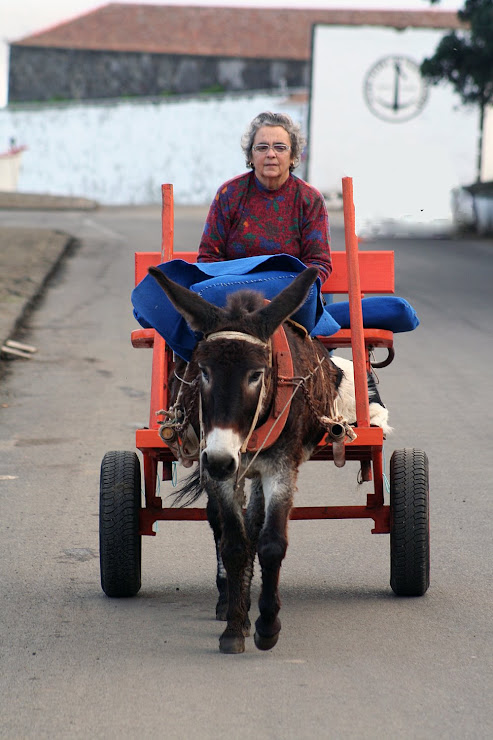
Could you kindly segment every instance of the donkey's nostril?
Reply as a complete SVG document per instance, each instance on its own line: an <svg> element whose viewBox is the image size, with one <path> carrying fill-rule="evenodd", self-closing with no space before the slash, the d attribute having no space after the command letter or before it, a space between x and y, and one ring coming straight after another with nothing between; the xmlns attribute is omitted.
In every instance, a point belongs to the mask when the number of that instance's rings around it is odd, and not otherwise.
<svg viewBox="0 0 493 740"><path fill-rule="evenodd" d="M216 480L225 480L231 477L236 473L237 467L237 460L228 453L210 452L204 451L202 454L202 461L203 465L211 477Z"/></svg>

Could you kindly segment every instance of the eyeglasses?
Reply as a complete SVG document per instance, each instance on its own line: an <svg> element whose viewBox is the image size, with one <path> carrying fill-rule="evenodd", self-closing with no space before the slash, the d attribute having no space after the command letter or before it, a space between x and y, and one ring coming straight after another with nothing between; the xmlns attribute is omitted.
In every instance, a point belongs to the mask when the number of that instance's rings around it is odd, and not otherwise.
<svg viewBox="0 0 493 740"><path fill-rule="evenodd" d="M285 144L281 143L276 143L271 146L265 143L261 143L253 146L252 149L258 153L264 154L268 152L270 148L276 153L281 154L287 152L291 147Z"/></svg>

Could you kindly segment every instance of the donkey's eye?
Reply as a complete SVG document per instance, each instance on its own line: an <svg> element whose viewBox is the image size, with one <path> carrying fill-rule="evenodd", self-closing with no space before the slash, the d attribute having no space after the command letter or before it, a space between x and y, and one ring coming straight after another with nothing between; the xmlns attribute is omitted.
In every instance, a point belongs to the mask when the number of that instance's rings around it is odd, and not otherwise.
<svg viewBox="0 0 493 740"><path fill-rule="evenodd" d="M209 374L206 368L202 367L199 368L201 372L202 378L205 382L209 382Z"/></svg>
<svg viewBox="0 0 493 740"><path fill-rule="evenodd" d="M251 384L257 383L262 377L263 373L262 371L255 371L250 374L250 375L248 379Z"/></svg>

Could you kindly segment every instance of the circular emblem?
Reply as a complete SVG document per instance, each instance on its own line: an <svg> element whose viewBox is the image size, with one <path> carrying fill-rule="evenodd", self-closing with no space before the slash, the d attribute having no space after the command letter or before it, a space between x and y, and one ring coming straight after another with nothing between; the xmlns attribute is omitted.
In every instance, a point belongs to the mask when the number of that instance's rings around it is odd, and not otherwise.
<svg viewBox="0 0 493 740"><path fill-rule="evenodd" d="M428 97L428 86L421 76L419 65L409 58L401 55L392 55L383 58L371 67L366 76L364 84L364 93L367 104L374 115L386 121L393 122L405 122L418 115L425 105Z"/></svg>

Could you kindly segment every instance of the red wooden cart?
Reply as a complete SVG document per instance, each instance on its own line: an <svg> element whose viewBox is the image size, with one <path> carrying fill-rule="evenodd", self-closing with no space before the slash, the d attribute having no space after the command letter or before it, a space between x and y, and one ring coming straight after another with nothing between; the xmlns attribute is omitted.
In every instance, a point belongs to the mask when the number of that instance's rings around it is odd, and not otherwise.
<svg viewBox="0 0 493 740"><path fill-rule="evenodd" d="M320 338L329 349L351 347L354 366L357 427L357 439L345 442L346 461L359 461L361 468L360 479L373 486L361 505L293 507L290 519L333 519L366 518L373 520L373 533L390 534L391 586L396 595L423 595L429 586L429 540L428 461L424 451L413 448L395 449L390 460L389 504L384 501L383 430L370 424L367 378L373 348L387 348L388 358L380 367L393 360L393 333L387 330L363 328L361 297L365 294L394 294L394 253L390 251L359 251L355 227L352 179L343 178L345 252L332 251L333 271L323 288L326 293L349 295L350 329L342 329L332 336ZM158 467L162 465L161 480L171 480L175 457L159 433L161 419L158 412L169 407L167 380L172 353L161 336L153 329L138 329L132 332L132 345L137 348L153 348L149 427L136 430L136 448L142 452L144 479L144 503L143 507L140 459L135 452L121 451L108 452L102 461L100 500L100 555L102 588L108 596L133 596L141 586L141 535L154 535L154 522L184 520L197 521L206 519L205 508L175 508L163 506L162 498L157 495ZM196 252L173 252L173 190L171 185L162 185L162 243L160 252L136 252L135 257L135 283L140 282L147 274L148 267L177 258L191 262L196 262ZM333 460L333 448L325 438L312 455L312 460Z"/></svg>

